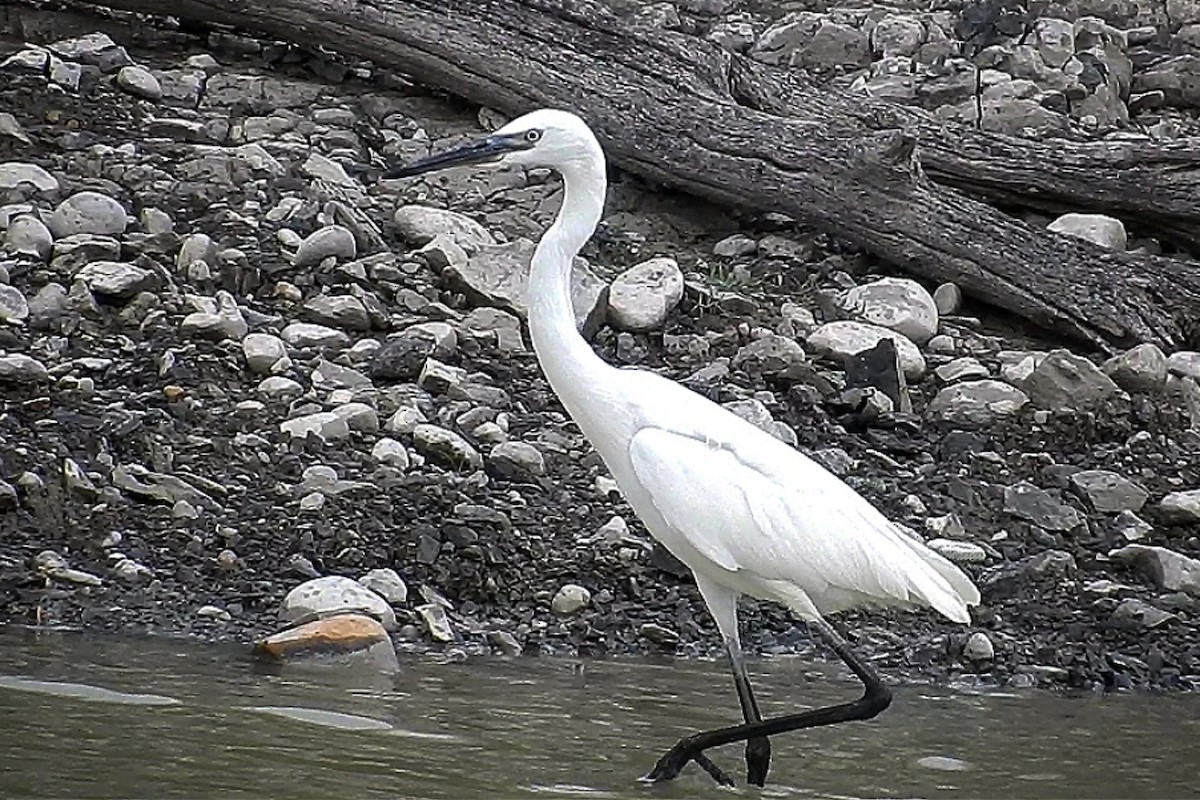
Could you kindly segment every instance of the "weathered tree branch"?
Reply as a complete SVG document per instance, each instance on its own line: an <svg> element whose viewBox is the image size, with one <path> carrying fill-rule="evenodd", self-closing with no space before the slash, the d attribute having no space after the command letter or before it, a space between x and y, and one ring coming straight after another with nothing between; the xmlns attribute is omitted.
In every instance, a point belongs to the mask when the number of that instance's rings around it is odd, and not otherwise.
<svg viewBox="0 0 1200 800"><path fill-rule="evenodd" d="M711 200L782 212L811 221L924 278L955 281L968 293L1053 330L1107 349L1149 340L1172 350L1200 338L1200 268L1183 261L1108 251L1022 223L949 187L962 187L987 198L1046 207L1099 207L1135 217L1138 223L1192 243L1200 242L1200 142L1189 140L1166 147L1139 143L1103 144L1040 143L940 126L918 110L821 89L786 71L758 64L695 37L641 27L613 15L593 0L279 0L268 4L239 0L104 0L107 7L227 25L366 58L462 97L513 114L546 104L572 108L589 121L618 167Z"/></svg>

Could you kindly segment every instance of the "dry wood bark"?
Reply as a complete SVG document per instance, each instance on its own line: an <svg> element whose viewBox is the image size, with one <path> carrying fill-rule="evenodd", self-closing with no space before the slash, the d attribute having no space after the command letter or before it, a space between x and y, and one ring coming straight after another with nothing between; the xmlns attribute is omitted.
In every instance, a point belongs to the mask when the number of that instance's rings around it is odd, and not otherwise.
<svg viewBox="0 0 1200 800"><path fill-rule="evenodd" d="M546 104L574 109L595 128L613 162L626 170L710 200L790 214L832 231L921 277L958 283L967 294L1009 310L1036 324L1107 350L1149 340L1171 350L1200 340L1200 267L1180 260L1106 251L1089 244L1035 229L951 187L959 187L993 200L1050 208L1104 208L1194 245L1200 242L1200 142L1189 140L1172 145L1039 143L938 125L918 110L816 88L796 74L733 55L697 37L638 26L590 0L106 0L94 5L243 28L259 34L362 57L469 100L515 114Z"/></svg>

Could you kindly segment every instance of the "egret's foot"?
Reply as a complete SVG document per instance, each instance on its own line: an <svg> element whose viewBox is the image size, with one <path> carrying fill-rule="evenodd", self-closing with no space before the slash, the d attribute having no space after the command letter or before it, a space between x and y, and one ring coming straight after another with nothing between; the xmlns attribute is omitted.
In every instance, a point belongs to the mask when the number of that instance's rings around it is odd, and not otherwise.
<svg viewBox="0 0 1200 800"><path fill-rule="evenodd" d="M747 740L745 751L747 770L747 782L752 785L760 787L764 786L768 771L770 766L771 748L769 740L765 737Z"/></svg>
<svg viewBox="0 0 1200 800"><path fill-rule="evenodd" d="M724 786L731 787L735 785L735 781L701 751L690 748L688 740L684 738L660 758L653 769L642 778L644 782L660 782L672 780L677 777L689 761L694 761L702 768L718 783Z"/></svg>

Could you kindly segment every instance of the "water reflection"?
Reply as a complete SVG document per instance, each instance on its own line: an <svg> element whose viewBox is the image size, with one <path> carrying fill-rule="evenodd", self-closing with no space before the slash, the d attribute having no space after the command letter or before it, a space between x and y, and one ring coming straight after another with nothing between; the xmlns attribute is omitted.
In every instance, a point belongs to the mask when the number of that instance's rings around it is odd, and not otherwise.
<svg viewBox="0 0 1200 800"><path fill-rule="evenodd" d="M415 798L572 797L635 798L730 797L694 768L670 786L643 786L636 780L677 737L699 728L728 723L738 718L737 702L722 662L589 661L581 675L567 659L483 659L454 665L407 659L399 676L385 677L325 670L256 670L243 650L152 640L134 641L0 629L0 750L5 754L0 797L411 797ZM890 711L875 721L775 738L773 768L763 797L1174 797L1194 795L1200 767L1200 697L1066 697L1036 692L1013 694L902 686ZM775 712L840 701L856 692L856 683L805 659L785 658L753 664L763 704ZM733 775L743 773L741 750L736 745L712 754Z"/></svg>

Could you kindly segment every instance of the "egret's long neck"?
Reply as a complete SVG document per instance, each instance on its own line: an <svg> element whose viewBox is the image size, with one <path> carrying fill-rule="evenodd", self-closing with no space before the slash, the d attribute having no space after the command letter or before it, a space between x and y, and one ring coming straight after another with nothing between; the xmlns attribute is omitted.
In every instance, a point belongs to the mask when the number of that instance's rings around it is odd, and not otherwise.
<svg viewBox="0 0 1200 800"><path fill-rule="evenodd" d="M595 354L577 330L571 298L571 267L573 259L594 231L601 217L606 187L603 157L598 148L596 158L574 164L563 170L564 196L559 214L539 243L533 255L529 288L529 326L535 352L551 386L584 433L593 439L597 395L607 383L606 376L613 369Z"/></svg>

